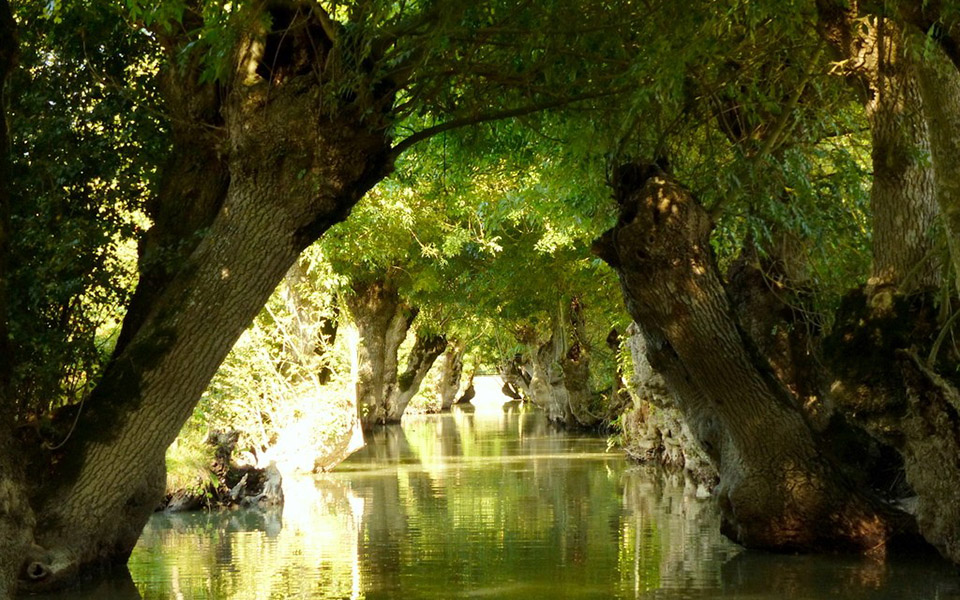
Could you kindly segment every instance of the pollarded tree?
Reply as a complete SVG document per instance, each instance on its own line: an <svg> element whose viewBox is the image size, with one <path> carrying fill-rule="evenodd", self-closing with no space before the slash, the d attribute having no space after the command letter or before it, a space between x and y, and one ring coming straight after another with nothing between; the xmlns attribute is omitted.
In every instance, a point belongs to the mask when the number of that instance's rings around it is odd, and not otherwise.
<svg viewBox="0 0 960 600"><path fill-rule="evenodd" d="M170 151L146 211L153 224L140 242L139 279L111 359L76 417L76 427L59 454L36 452L33 472L45 475L27 486L14 468L3 471L8 500L3 514L4 552L24 559L3 562L5 585L18 576L27 589L48 588L125 561L162 488L164 454L226 353L303 249L348 214L355 203L393 168L394 158L417 142L456 127L530 112L612 92L623 63L616 58L634 43L624 29L637 17L635 5L592 7L561 1L518 6L513 3L362 3L346 5L280 0L263 3L165 3L155 6L130 3L142 26L129 30L163 52L156 84L169 128ZM68 21L85 8L120 22L129 17L108 6L89 7L60 2L58 18ZM18 423L9 388L4 390L6 432ZM9 466L23 463L23 451L8 444L2 461ZM14 20L6 18L0 36L6 45L17 37ZM133 65L138 57L123 55Z"/></svg>
<svg viewBox="0 0 960 600"><path fill-rule="evenodd" d="M629 163L616 170L612 186L621 211L617 224L598 242L597 250L619 273L627 308L642 332L648 362L662 376L694 434L720 472L718 492L727 535L744 545L777 549L874 548L910 522L875 495L865 474L858 475L846 465L829 427L835 424L823 407L826 390L816 385L802 393L788 368L797 358L778 356L770 339L780 328L747 327L756 316L738 310L736 287L745 281L721 270L747 243L770 255L787 220L768 217L796 212L809 228L818 205L832 212L852 199L810 184L836 178L828 149L840 126L829 120L850 112L836 86L826 78L827 66L815 35L813 9L752 4L738 17L700 21L703 32L726 32L703 46L701 57L682 66L699 76L659 109L697 116L674 131L641 133L662 140L657 158L667 157L671 166ZM773 291L788 294L792 264L765 282ZM806 45L807 51L784 54L777 39ZM838 226L825 223L818 227L824 246ZM766 225L745 236L743 223ZM675 19L702 18L691 14L674 14Z"/></svg>

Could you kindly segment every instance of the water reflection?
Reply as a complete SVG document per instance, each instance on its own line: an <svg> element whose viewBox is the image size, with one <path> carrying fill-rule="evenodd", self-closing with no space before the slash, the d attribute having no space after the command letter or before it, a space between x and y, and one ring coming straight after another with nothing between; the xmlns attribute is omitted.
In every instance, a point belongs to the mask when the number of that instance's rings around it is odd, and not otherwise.
<svg viewBox="0 0 960 600"><path fill-rule="evenodd" d="M659 598L960 598L959 578L940 560L880 563L868 559L777 556L742 552L718 536L718 518L710 502L697 499L694 487L654 471L630 468L618 453L607 453L602 438L562 434L551 429L539 413L518 412L512 408L508 412L422 416L377 433L367 446L331 473L319 478L285 482L287 503L281 514L238 511L224 514L156 515L129 562L133 580L120 581L83 598L134 598L137 590L145 599L352 598Z"/></svg>

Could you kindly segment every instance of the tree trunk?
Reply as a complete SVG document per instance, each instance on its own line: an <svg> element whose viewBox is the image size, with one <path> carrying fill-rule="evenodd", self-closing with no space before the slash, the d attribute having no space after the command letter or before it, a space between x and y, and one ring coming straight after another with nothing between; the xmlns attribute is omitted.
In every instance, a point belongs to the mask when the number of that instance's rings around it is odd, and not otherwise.
<svg viewBox="0 0 960 600"><path fill-rule="evenodd" d="M504 384L503 391L504 395L515 399L527 401L531 400L531 395L530 386L531 380L528 369L524 365L522 354L516 354L514 357L501 363L498 370L500 377Z"/></svg>
<svg viewBox="0 0 960 600"><path fill-rule="evenodd" d="M53 587L81 574L124 563L164 488L164 452L180 430L227 352L261 307L306 245L314 241L331 225L343 219L358 199L389 171L389 142L381 122L323 98L320 83L309 67L304 71L270 58L272 68L289 68L284 78L267 81L259 75L262 40L249 38L239 54L236 79L223 87L219 145L230 177L224 198L200 238L164 286L142 295L145 305L132 310L117 351L98 386L82 408L77 428L48 478L32 498L37 518L35 537L43 551L33 568L34 578L22 584L29 590ZM178 206L190 197L178 183L161 184L160 206ZM174 152L191 153L189 164L200 165L208 155L174 136ZM178 73L186 90L197 75ZM290 33L288 43L297 43L298 32ZM140 285L154 285L147 276Z"/></svg>
<svg viewBox="0 0 960 600"><path fill-rule="evenodd" d="M531 401L545 412L548 422L561 425L574 422L574 417L570 409L569 394L564 384L564 376L559 363L565 353L565 347L562 328L558 323L545 343L536 342L529 346L529 373L530 377L529 390Z"/></svg>
<svg viewBox="0 0 960 600"><path fill-rule="evenodd" d="M347 307L358 329L359 337L357 352L357 379L356 384L357 404L360 420L364 430L369 431L374 425L387 423L387 411L386 400L390 387L396 382L398 373L398 352L417 314L402 301L393 282L389 280L377 280L370 282L358 282L353 285L354 294L346 299Z"/></svg>
<svg viewBox="0 0 960 600"><path fill-rule="evenodd" d="M822 550L842 547L866 549L881 547L895 530L898 518L878 500L856 486L833 462L788 391L777 380L740 332L720 279L710 246L710 218L687 191L658 172L657 168L641 166L630 171L648 176L615 182L621 209L619 222L594 245L598 254L619 273L627 309L643 333L651 366L662 375L701 445L715 458L720 478L718 493L726 535L745 546L781 550Z"/></svg>
<svg viewBox="0 0 960 600"><path fill-rule="evenodd" d="M663 378L652 367L647 358L646 342L637 324L631 324L627 331L634 375L628 385L635 404L624 420L622 433L625 451L636 460L684 470L695 480L702 483L713 483L718 478L714 460L708 456L684 419L669 388ZM704 438L709 434L705 432L698 438Z"/></svg>
<svg viewBox="0 0 960 600"><path fill-rule="evenodd" d="M583 307L576 298L571 301L565 321L557 321L554 325L548 340L541 343L532 333L519 340L528 346L527 362L522 365L516 360L501 367L501 379L513 385L535 404L545 411L548 421L563 427L595 427L601 420L591 412L591 407L596 404L597 395L590 386L589 349L585 341Z"/></svg>
<svg viewBox="0 0 960 600"><path fill-rule="evenodd" d="M823 34L842 59L842 71L857 91L862 91L865 110L871 131L873 178L871 193L871 208L873 223L873 261L870 285L880 288L893 285L903 294L939 288L942 280L942 268L936 250L934 228L938 215L937 176L927 157L931 155L931 133L936 134L936 129L928 128L917 60L906 49L902 26L886 18L862 13L857 3L841 3L834 0L817 0Z"/></svg>
<svg viewBox="0 0 960 600"><path fill-rule="evenodd" d="M471 371L466 382L462 387L463 390L457 398L454 404L469 404L476 397L476 390L474 384L475 371Z"/></svg>
<svg viewBox="0 0 960 600"><path fill-rule="evenodd" d="M943 281L929 270L940 268L929 233L938 208L942 212L951 258L956 270L960 247L960 181L953 171L958 167L956 134L960 129L960 80L956 67L937 44L928 45L926 32L904 40L901 25L870 16L863 18L855 5L820 12L833 29L831 40L846 40L846 54L869 58L851 63L863 65L854 74L872 90L866 104L873 140L873 276L866 289L849 292L837 314L834 330L825 343L825 361L832 374L831 393L837 406L897 458L884 468L896 477L889 485L900 488L900 495L911 496L921 534L947 557L960 564L960 467L955 458L960 450L960 421L955 410L960 396L953 385L934 371L955 372L956 356L946 351L936 357L936 339L945 333L931 298ZM932 357L925 362L917 358L918 351ZM932 158L932 167L922 161L928 152ZM908 42L919 47L903 49Z"/></svg>
<svg viewBox="0 0 960 600"><path fill-rule="evenodd" d="M566 393L569 417L564 425L568 427L596 427L600 422L600 418L591 412L592 407L598 404L598 395L592 389L590 383L590 349L586 341L584 307L578 298L574 298L569 305L568 321L570 343L561 361L562 375L562 386Z"/></svg>
<svg viewBox="0 0 960 600"><path fill-rule="evenodd" d="M438 395L440 399L441 411L448 411L455 402L460 392L463 364L464 348L460 343L454 342L448 345L442 357L442 365L440 374Z"/></svg>
<svg viewBox="0 0 960 600"><path fill-rule="evenodd" d="M930 133L930 148L935 177L936 197L946 230L950 254L955 273L960 273L960 72L941 50L934 46L919 64L918 70L923 107ZM956 277L957 288L960 292L960 277Z"/></svg>
<svg viewBox="0 0 960 600"><path fill-rule="evenodd" d="M447 339L443 336L427 333L417 332L416 339L408 357L406 370L389 385L386 396L386 423L399 423L408 404L419 390L423 380L438 357L443 353L447 346Z"/></svg>

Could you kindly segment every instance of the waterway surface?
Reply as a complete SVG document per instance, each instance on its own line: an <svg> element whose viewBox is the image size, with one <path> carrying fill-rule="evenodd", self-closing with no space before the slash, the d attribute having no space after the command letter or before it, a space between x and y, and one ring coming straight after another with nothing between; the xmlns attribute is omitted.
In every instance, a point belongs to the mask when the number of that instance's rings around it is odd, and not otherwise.
<svg viewBox="0 0 960 600"><path fill-rule="evenodd" d="M387 599L452 598L555 599L569 598L730 599L960 599L960 578L952 567L933 557L879 561L867 558L779 556L742 551L721 537L714 503L696 498L695 489L676 477L630 466L618 451L608 451L604 438L554 432L539 413L457 411L450 415L417 416L372 438L367 446L328 475L285 483L287 504L281 512L242 511L153 516L129 562L131 576L72 597L114 599Z"/></svg>

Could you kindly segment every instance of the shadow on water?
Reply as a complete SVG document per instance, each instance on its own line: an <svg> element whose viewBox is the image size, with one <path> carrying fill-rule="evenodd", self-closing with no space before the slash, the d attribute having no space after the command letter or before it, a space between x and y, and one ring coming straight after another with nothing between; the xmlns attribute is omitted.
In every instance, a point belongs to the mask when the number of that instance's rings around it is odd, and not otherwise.
<svg viewBox="0 0 960 600"><path fill-rule="evenodd" d="M745 552L719 536L719 518L713 502L696 499L696 487L682 478L651 469L630 467L619 453L607 452L604 438L558 432L539 413L513 408L503 411L420 416L406 420L403 427L387 427L370 437L368 446L324 476L284 481L287 503L281 514L249 511L154 516L129 562L132 576L97 589L59 598L153 599L340 598L650 598L670 600L712 598L812 598L928 599L960 598L960 580L950 566L937 559L878 561L851 557L796 557Z"/></svg>
<svg viewBox="0 0 960 600"><path fill-rule="evenodd" d="M61 600L66 597L72 600L100 600L104 599L115 600L142 600L142 596L128 570L116 574L112 577L93 586L83 586L66 594L46 595L32 595L27 597L34 600Z"/></svg>

